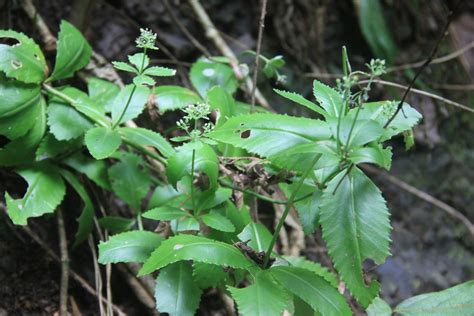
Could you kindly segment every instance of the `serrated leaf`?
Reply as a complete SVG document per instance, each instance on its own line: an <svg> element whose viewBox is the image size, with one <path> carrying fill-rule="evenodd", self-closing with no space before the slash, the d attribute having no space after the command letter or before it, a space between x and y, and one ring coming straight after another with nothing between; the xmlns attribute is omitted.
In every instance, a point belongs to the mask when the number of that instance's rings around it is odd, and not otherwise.
<svg viewBox="0 0 474 316"><path fill-rule="evenodd" d="M335 275L329 271L329 269L319 264L319 263L307 260L302 257L288 256L281 257L292 266L305 269L306 270L311 271L322 277L330 284L335 288L338 288L338 281Z"/></svg>
<svg viewBox="0 0 474 316"><path fill-rule="evenodd" d="M238 86L237 79L233 70L229 65L212 61L204 57L193 64L190 71L190 80L195 88L203 98L206 98L208 90L214 86L220 86L225 89L228 93L233 94L236 90Z"/></svg>
<svg viewBox="0 0 474 316"><path fill-rule="evenodd" d="M195 315L196 311L199 306L202 290L197 286L192 277L192 269L188 263L184 262L179 262L168 266L161 270L159 275L156 281L155 296L157 306L157 310L161 313L166 313L172 316L191 316Z"/></svg>
<svg viewBox="0 0 474 316"><path fill-rule="evenodd" d="M84 206L80 216L77 220L78 222L78 229L76 233L75 238L74 246L78 245L86 240L91 232L93 227L94 207L92 201L89 196L86 190L74 174L64 169L61 169L60 172L62 176L66 181L76 192L84 202Z"/></svg>
<svg viewBox="0 0 474 316"><path fill-rule="evenodd" d="M151 182L149 173L145 170L142 167L144 163L140 157L130 153L122 153L119 160L121 161L110 167L108 173L114 193L127 203L135 211L140 211L141 200L147 195Z"/></svg>
<svg viewBox="0 0 474 316"><path fill-rule="evenodd" d="M224 216L216 212L211 211L210 213L201 216L202 221L208 226L216 230L222 231L225 232L233 232L235 231L235 227L229 219L228 219Z"/></svg>
<svg viewBox="0 0 474 316"><path fill-rule="evenodd" d="M178 208L170 206L163 206L155 208L154 208L144 213L143 213L142 217L150 219L155 220L172 220L177 219L181 217L190 216L190 214Z"/></svg>
<svg viewBox="0 0 474 316"><path fill-rule="evenodd" d="M415 316L465 316L472 315L474 308L474 281L469 281L442 291L419 295L410 298L400 303L394 310L395 313L403 315Z"/></svg>
<svg viewBox="0 0 474 316"><path fill-rule="evenodd" d="M181 232L199 231L200 229L200 225L198 221L193 217L182 217L171 221L170 224L172 230L174 234Z"/></svg>
<svg viewBox="0 0 474 316"><path fill-rule="evenodd" d="M227 287L229 291L236 302L238 307L239 313L245 316L279 316L287 305L290 299L290 295L279 284L274 281L267 271L262 271L256 275L255 282L251 285L244 288Z"/></svg>
<svg viewBox="0 0 474 316"><path fill-rule="evenodd" d="M41 164L33 167L20 169L16 172L26 180L28 184L28 188L23 198L17 199L13 199L8 193L4 193L7 206L7 213L14 224L19 225L27 225L27 220L32 217L38 217L47 213L52 213L61 202L65 194L65 185L59 173L56 168L45 164Z"/></svg>
<svg viewBox="0 0 474 316"><path fill-rule="evenodd" d="M4 72L7 77L16 79L23 82L30 83L38 83L42 82L46 75L47 69L44 56L40 48L32 39L21 33L10 30L0 30L0 38L10 38L19 42L13 45L0 44L0 71Z"/></svg>
<svg viewBox="0 0 474 316"><path fill-rule="evenodd" d="M237 116L230 119L219 128L207 134L210 138L245 149L251 152L265 157L277 154L285 151L292 147L297 145L310 143L325 139L329 139L331 136L328 125L322 121L276 114L267 114L259 113L255 114Z"/></svg>
<svg viewBox="0 0 474 316"><path fill-rule="evenodd" d="M312 309L319 312L323 315L332 315L336 316L347 315L353 315L344 297L324 279L311 271L296 267L289 267L279 266L270 268L271 274L280 282L286 290L292 293L300 298L312 307Z"/></svg>
<svg viewBox="0 0 474 316"><path fill-rule="evenodd" d="M155 104L158 109L161 113L185 107L190 104L195 104L204 101L194 92L186 88L178 86L165 85L154 88L155 100Z"/></svg>
<svg viewBox="0 0 474 316"><path fill-rule="evenodd" d="M39 102L41 96L40 91L40 86L35 84L29 84L15 80L7 79L4 74L0 72L0 94L2 97L2 103L0 107L0 118L5 118L23 111L35 105Z"/></svg>
<svg viewBox="0 0 474 316"><path fill-rule="evenodd" d="M62 162L77 171L86 175L88 178L101 187L109 191L111 188L107 173L107 164L103 161L88 158L81 153L77 153L68 157L64 160Z"/></svg>
<svg viewBox="0 0 474 316"><path fill-rule="evenodd" d="M132 66L124 62L117 61L113 61L112 63L114 67L115 68L122 71L129 72L133 73L138 74L138 70Z"/></svg>
<svg viewBox="0 0 474 316"><path fill-rule="evenodd" d="M102 264L125 262L145 262L152 252L154 250L162 243L163 239L161 235L152 232L140 230L141 231L131 231L111 236L108 241L105 242L101 241L98 247L99 249L99 255L98 262Z"/></svg>
<svg viewBox="0 0 474 316"><path fill-rule="evenodd" d="M354 164L367 163L372 163L389 170L391 166L392 154L391 147L383 148L381 143L370 144L370 145L366 147L361 147L350 151L348 157Z"/></svg>
<svg viewBox="0 0 474 316"><path fill-rule="evenodd" d="M83 115L69 105L63 103L51 102L48 107L48 124L50 131L55 137L58 140L68 140L80 137L86 132L93 127L93 123Z"/></svg>
<svg viewBox="0 0 474 316"><path fill-rule="evenodd" d="M12 141L0 149L0 166L16 166L28 164L34 161L37 148L43 137L46 131L46 105L44 99L41 97L33 127L23 136Z"/></svg>
<svg viewBox="0 0 474 316"><path fill-rule="evenodd" d="M155 208L166 205L167 204L181 196L182 196L182 193L178 191L171 185L165 185L161 186L157 186L154 191L152 195L148 204L148 209Z"/></svg>
<svg viewBox="0 0 474 316"><path fill-rule="evenodd" d="M386 203L379 190L364 173L355 167L348 173L344 170L330 181L324 191L321 209L320 222L323 232L323 237L327 243L328 251L341 277L353 295L364 307L368 306L379 290L379 285L375 280L367 286L363 277L362 264L364 260L369 258L381 264L389 254L390 232L391 228Z"/></svg>
<svg viewBox="0 0 474 316"><path fill-rule="evenodd" d="M354 125L354 117L346 116L339 120L335 117L332 117L327 120L333 134L334 139L336 139L338 135L341 143L349 149L358 147L381 138L385 131L383 127L378 123L376 121L363 119L359 117ZM339 126L339 135L338 134L338 124Z"/></svg>
<svg viewBox="0 0 474 316"><path fill-rule="evenodd" d="M314 103L308 100L301 95L294 92L290 92L282 90L277 89L273 89L273 91L283 97L301 105L307 108L324 116L326 114L323 109Z"/></svg>
<svg viewBox="0 0 474 316"><path fill-rule="evenodd" d="M216 190L209 190L202 192L195 192L195 196L197 200L197 205L196 207L199 212L205 210L212 209L228 200L232 195L232 190L227 188L219 188Z"/></svg>
<svg viewBox="0 0 474 316"><path fill-rule="evenodd" d="M52 81L65 78L72 77L76 71L82 68L88 64L92 51L91 47L83 36L80 31L76 29L73 25L64 20L60 24L60 31L58 37L58 43L55 66L52 74L48 80Z"/></svg>
<svg viewBox="0 0 474 316"><path fill-rule="evenodd" d="M100 218L99 218L98 222L101 227L108 230L110 234L117 234L122 233L131 229L135 223L135 219L126 218L118 216L105 216Z"/></svg>
<svg viewBox="0 0 474 316"><path fill-rule="evenodd" d="M192 260L196 262L200 262L243 269L249 268L255 265L248 259L235 247L226 243L198 236L181 234L170 238L162 243L160 247L153 252L150 257L145 263L139 273L139 275L145 275L162 268L172 263L184 260Z"/></svg>
<svg viewBox="0 0 474 316"><path fill-rule="evenodd" d="M170 145L166 139L159 134L153 131L143 128L135 128L123 127L118 129L120 134L127 140L139 145L146 146L151 146L155 148L165 157L169 157L175 152L174 148Z"/></svg>
<svg viewBox="0 0 474 316"><path fill-rule="evenodd" d="M166 76L173 76L176 74L176 70L164 67L154 66L147 68L144 72L145 75L153 76L157 76L161 77Z"/></svg>
<svg viewBox="0 0 474 316"><path fill-rule="evenodd" d="M405 102L401 110L387 128L384 129L384 133L380 140L382 141L387 140L405 131L409 130L417 124L422 117L420 113ZM398 103L390 101L384 101L382 102L378 102L364 103L362 108L359 112L358 119L368 119L376 121L383 127L394 113ZM354 117L357 109L353 109L349 111L348 116Z"/></svg>
<svg viewBox="0 0 474 316"><path fill-rule="evenodd" d="M259 223L255 223L251 222L238 234L239 239L243 242L248 242L248 245L256 251L259 252L266 251L271 243L272 235L267 228L263 225Z"/></svg>
<svg viewBox="0 0 474 316"><path fill-rule="evenodd" d="M216 126L221 126L227 119L236 115L236 103L232 96L223 88L220 86L215 86L209 90L207 96L210 107L214 110L217 110Z"/></svg>
<svg viewBox="0 0 474 316"><path fill-rule="evenodd" d="M111 156L121 145L121 138L119 133L115 130L105 127L96 127L91 129L86 133L85 138L85 143L88 149L92 156L96 159L104 159Z"/></svg>
<svg viewBox="0 0 474 316"><path fill-rule="evenodd" d="M120 88L115 84L111 82L98 78L92 77L87 80L87 84L88 92L90 98L94 103L98 104L103 107L105 111L110 112L112 108L115 97L120 91Z"/></svg>
<svg viewBox="0 0 474 316"><path fill-rule="evenodd" d="M146 54L142 53L136 53L128 56L128 59L131 64L136 67L136 69L140 72L144 69L148 67L149 63L149 58Z"/></svg>
<svg viewBox="0 0 474 316"><path fill-rule="evenodd" d="M356 1L359 11L359 25L363 34L373 53L377 57L386 59L389 64L391 65L398 50L384 16L382 7L379 0L362 0L357 2Z"/></svg>
<svg viewBox="0 0 474 316"><path fill-rule="evenodd" d="M329 115L329 117L338 117L340 112L343 107L343 102L342 97L337 91L330 87L314 79L313 86L313 93L315 98L322 108L324 108L327 113L326 115Z"/></svg>
<svg viewBox="0 0 474 316"><path fill-rule="evenodd" d="M156 83L154 79L149 76L145 75L140 75L133 78L133 83L137 86L154 86Z"/></svg>
<svg viewBox="0 0 474 316"><path fill-rule="evenodd" d="M185 176L191 174L192 164L193 150L195 150L194 169L195 173L199 171L206 173L209 178L211 188L217 187L217 180L219 168L219 164L217 156L213 149L209 145L200 143L197 147L195 143L187 143L178 149L168 160L166 172L169 182L175 186L179 180Z"/></svg>
<svg viewBox="0 0 474 316"><path fill-rule="evenodd" d="M142 86L126 85L121 91L114 100L112 110L112 119L114 123L120 124L127 121L135 118L142 113L149 96L150 92L148 88ZM124 114L121 119L120 117L124 111ZM131 95L133 91L133 95Z"/></svg>
<svg viewBox="0 0 474 316"><path fill-rule="evenodd" d="M225 282L228 278L228 274L224 270L224 268L218 265L209 264L198 262L193 262L193 277L196 283L201 289L214 288L220 285Z"/></svg>
<svg viewBox="0 0 474 316"><path fill-rule="evenodd" d="M392 310L390 306L382 299L378 297L376 297L367 309L367 312L368 316L391 316L392 314Z"/></svg>
<svg viewBox="0 0 474 316"><path fill-rule="evenodd" d="M41 141L36 151L35 156L35 161L40 161L52 158L64 153L68 152L72 152L82 147L82 140L79 139L71 141L60 141L56 139L53 135L48 133Z"/></svg>

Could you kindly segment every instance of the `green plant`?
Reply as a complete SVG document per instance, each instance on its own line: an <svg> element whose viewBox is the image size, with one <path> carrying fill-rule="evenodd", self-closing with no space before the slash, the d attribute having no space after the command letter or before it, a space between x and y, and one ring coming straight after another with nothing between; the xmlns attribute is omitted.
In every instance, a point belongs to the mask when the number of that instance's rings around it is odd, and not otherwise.
<svg viewBox="0 0 474 316"><path fill-rule="evenodd" d="M396 135L409 132L422 116L406 103L394 119L397 103L390 101L368 102L370 87L373 79L384 72L384 63L377 59L368 64L368 72L352 71L345 50L343 54L344 75L335 89L314 80L315 103L294 92L275 90L281 96L305 107L320 118L314 119L270 113L258 107L254 114L250 105L235 100L233 96L240 84L227 58L199 59L191 68L190 79L197 92L178 86L155 86L154 76L173 76L175 70L149 65L148 52L155 49L156 35L143 29L136 43L143 51L129 56L129 63L114 62L115 68L134 74L133 82L121 89L112 83L96 78L87 79L87 93L70 86L52 86L59 81L70 77L87 64L92 50L81 34L67 22L62 21L54 70L50 76L42 51L29 37L13 31L0 31L0 36L18 41L16 45L0 44L0 91L4 101L0 108L0 133L11 141L0 150L0 165L14 168L29 183L24 197L14 199L9 193L5 194L9 217L15 224L26 225L29 218L54 212L66 194L66 182L83 199L83 209L78 219L76 245L85 240L92 230L95 206L84 183L90 180L99 188L112 192L130 207L134 215L129 217L111 215L100 218L99 223L114 235L99 244L99 263L143 262L139 275L159 272L156 285L157 310L174 315L193 315L198 307L202 291L214 287L232 296L242 315L280 315L285 308L297 315L349 315L353 312L338 287L342 281L360 305L374 315L391 314L391 308L378 297L379 285L375 280L367 282L361 265L368 258L380 265L389 254L390 230L389 214L382 193L358 166L368 162L389 170L391 161L391 148L382 144ZM337 274L319 264L300 257L281 256L273 250L285 220L293 206L297 210L304 232L308 235L320 226ZM474 285L469 282L426 299L414 298L401 304L395 311L401 314L417 314L417 308L436 310L437 306L454 315L467 314L471 296L460 295L453 299L439 300L454 293L472 293ZM123 126L126 122L139 116L148 102L162 113L180 109L185 113L171 135L162 135L150 129ZM250 197L284 205L284 211L274 232L254 219L255 208L250 210L245 200ZM263 182L249 181L246 187L233 185L249 170L249 165L261 165L265 178ZM279 186L288 197L286 201L268 197L272 185ZM168 224L164 233L160 234L144 229L159 222ZM264 60L277 66L269 76L277 75L282 62L278 59ZM368 79L368 84L358 89L360 77ZM243 192L243 199L236 199L235 191ZM172 146L166 138L181 145ZM145 198L153 186L151 198Z"/></svg>

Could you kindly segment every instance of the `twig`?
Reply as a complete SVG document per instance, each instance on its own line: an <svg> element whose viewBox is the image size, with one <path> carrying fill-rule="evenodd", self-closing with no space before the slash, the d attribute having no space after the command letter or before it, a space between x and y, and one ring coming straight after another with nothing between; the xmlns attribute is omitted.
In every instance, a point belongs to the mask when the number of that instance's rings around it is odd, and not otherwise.
<svg viewBox="0 0 474 316"><path fill-rule="evenodd" d="M238 58L223 39L200 2L199 0L188 0L189 3L197 16L200 23L206 31L206 36L213 41L216 47L220 50L222 54L230 59L236 67ZM255 88L255 97L259 104L264 107L270 110L273 110L267 101L258 88ZM245 81L247 88L249 92L253 90L253 84L250 78L246 78Z"/></svg>
<svg viewBox="0 0 474 316"><path fill-rule="evenodd" d="M52 34L42 17L38 13L36 9L31 0L21 0L20 3L23 9L30 19L33 20L36 26L45 45L45 50L51 51L56 48L56 38Z"/></svg>
<svg viewBox="0 0 474 316"><path fill-rule="evenodd" d="M88 244L91 251L93 262L94 271L95 287L99 305L99 311L101 316L105 315L104 308L102 301L103 296L102 293L102 288L103 284L101 275L100 268L97 262L97 254L95 248L95 243L92 234L91 234L88 239Z"/></svg>
<svg viewBox="0 0 474 316"><path fill-rule="evenodd" d="M259 27L257 43L255 61L255 67L253 75L253 84L251 96L251 109L253 113L255 110L255 92L257 85L258 72L260 56L262 39L263 38L263 34L265 18L266 14L267 0L262 0L262 4L259 25Z"/></svg>
<svg viewBox="0 0 474 316"><path fill-rule="evenodd" d="M410 91L413 87L417 79L424 69L429 65L436 54L438 50L440 44L446 35L453 18L454 14L460 6L463 0L458 0L458 1L454 9L449 13L447 22L446 23L429 57L418 70L405 91L398 105L396 110L392 116L388 120L385 124L383 128L387 128L391 122L392 122L403 107L403 105Z"/></svg>
<svg viewBox="0 0 474 316"><path fill-rule="evenodd" d="M205 46L204 46L193 36L176 15L173 10L168 0L161 0L174 23L176 24L181 31L197 49L201 51L205 56L209 58L211 54L210 53Z"/></svg>
<svg viewBox="0 0 474 316"><path fill-rule="evenodd" d="M47 255L55 261L60 264L61 260L59 256L36 234L32 231L26 226L20 226L21 229L35 242L45 251ZM69 275L83 287L90 294L95 297L95 291L91 285L83 278L72 269L69 269ZM119 307L114 304L112 306L115 312L119 315L126 315ZM2 209L4 216L6 213L6 208L4 204L0 202L0 209ZM101 300L105 303L105 298Z"/></svg>
<svg viewBox="0 0 474 316"><path fill-rule="evenodd" d="M421 190L385 172L377 170L376 168L367 165L363 165L363 169L369 172L380 176L384 179L404 190L429 203L435 206L444 211L449 215L454 218L459 220L465 225L472 237L474 237L474 226L467 217L453 207L444 202Z"/></svg>
<svg viewBox="0 0 474 316"><path fill-rule="evenodd" d="M435 99L445 102L447 104L457 107L466 111L474 113L474 108L471 108L467 106L456 102L445 98L438 95L421 90L413 88L411 88L410 91L416 94L422 95ZM380 80L376 79L372 82L388 86L391 86L403 89L407 89L408 87L403 85L388 81ZM362 80L364 81L360 81L361 85L367 81Z"/></svg>
<svg viewBox="0 0 474 316"><path fill-rule="evenodd" d="M155 304L153 296L137 278L132 270L130 272L130 267L122 264L116 265L117 269L121 272L126 281L133 290L139 301L143 303L149 310L154 310Z"/></svg>
<svg viewBox="0 0 474 316"><path fill-rule="evenodd" d="M59 303L60 301L59 312L59 316L68 316L68 310L67 306L68 296L69 272L69 258L67 246L67 238L66 234L62 209L58 208L56 212L57 218L59 239L61 268L60 294Z"/></svg>

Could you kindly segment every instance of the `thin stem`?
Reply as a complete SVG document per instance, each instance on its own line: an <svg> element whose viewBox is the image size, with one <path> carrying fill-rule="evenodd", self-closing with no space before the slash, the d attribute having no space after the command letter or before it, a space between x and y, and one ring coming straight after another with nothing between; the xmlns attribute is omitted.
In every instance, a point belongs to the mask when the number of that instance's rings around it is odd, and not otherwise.
<svg viewBox="0 0 474 316"><path fill-rule="evenodd" d="M253 75L252 83L253 83L252 87L251 100L251 112L255 112L255 101L256 97L255 95L257 84L258 73L259 61L259 57L261 49L261 45L263 36L264 25L265 19L266 14L267 0L262 0L261 14L260 17L257 44L255 62L255 67Z"/></svg>
<svg viewBox="0 0 474 316"><path fill-rule="evenodd" d="M279 200L273 199L255 192L250 190L248 190L234 186L220 179L219 178L219 183L223 186L231 189L249 194L256 197L257 198L270 203L277 204L287 204L289 200ZM313 195L313 193L311 193L303 196L299 198L294 200L293 203L295 203L306 199Z"/></svg>
<svg viewBox="0 0 474 316"><path fill-rule="evenodd" d="M164 165L167 165L167 161L162 157L155 153L147 149L147 148L135 143L136 142L131 141L127 139L123 139L122 138L123 142L139 151L145 155L146 155L158 161Z"/></svg>
<svg viewBox="0 0 474 316"><path fill-rule="evenodd" d="M131 92L126 103L126 104L119 117L115 122L112 127L112 129L114 129L119 125L125 114L130 104L132 98L136 90L137 86L135 85L134 84Z"/></svg>
<svg viewBox="0 0 474 316"><path fill-rule="evenodd" d="M68 292L69 278L69 257L67 247L67 240L64 221L62 210L59 208L57 211L57 217L60 247L61 274L60 297L59 316L68 316L67 305Z"/></svg>
<svg viewBox="0 0 474 316"><path fill-rule="evenodd" d="M191 200L193 208L193 213L196 212L196 208L194 194L194 180L195 162L195 149L193 149L192 155L191 174L191 186L190 188Z"/></svg>
<svg viewBox="0 0 474 316"><path fill-rule="evenodd" d="M142 216L141 212L137 212L137 215L136 216L139 230L143 230L144 229L143 227Z"/></svg>
<svg viewBox="0 0 474 316"><path fill-rule="evenodd" d="M297 183L295 188L291 194L286 205L283 213L273 234L272 239L265 254L264 261L264 268L266 268L268 264L272 250L278 238L280 232L286 219L293 204L297 194L304 182L304 181L313 170L314 166L321 156L317 154L303 174Z"/></svg>

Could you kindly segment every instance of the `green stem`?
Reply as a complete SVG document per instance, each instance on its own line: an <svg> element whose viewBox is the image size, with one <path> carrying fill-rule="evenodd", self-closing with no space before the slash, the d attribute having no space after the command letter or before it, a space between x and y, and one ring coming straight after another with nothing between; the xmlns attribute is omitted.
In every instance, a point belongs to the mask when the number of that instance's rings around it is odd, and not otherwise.
<svg viewBox="0 0 474 316"><path fill-rule="evenodd" d="M157 160L164 165L167 165L167 161L162 157L157 154L138 144L127 139L123 138L123 142L139 151L145 155L146 155L156 160Z"/></svg>
<svg viewBox="0 0 474 316"><path fill-rule="evenodd" d="M249 194L256 197L257 198L270 203L277 204L287 204L289 200L279 200L273 199L263 195L257 193L250 190L248 190L237 187L225 182L224 180L218 179L219 183L223 186L231 189ZM306 199L313 195L313 193L312 193L304 195L304 196L294 200L293 203L295 203Z"/></svg>
<svg viewBox="0 0 474 316"><path fill-rule="evenodd" d="M192 206L193 206L193 213L197 212L196 211L196 208L194 196L194 179L195 161L195 149L193 149L192 155L191 174L191 185L190 189Z"/></svg>
<svg viewBox="0 0 474 316"><path fill-rule="evenodd" d="M139 212L136 217L137 219L138 226L139 230L143 230L144 228L143 229L143 224L142 219L141 212Z"/></svg>
<svg viewBox="0 0 474 316"><path fill-rule="evenodd" d="M297 183L295 188L291 194L286 205L283 213L277 225L273 234L272 239L267 250L265 254L264 261L264 268L266 268L268 264L272 250L278 238L280 232L286 219L293 204L297 194L304 182L304 181L313 170L314 166L321 156L317 154L303 174Z"/></svg>
<svg viewBox="0 0 474 316"><path fill-rule="evenodd" d="M115 122L112 127L112 129L114 129L119 125L125 114L130 104L132 98L136 90L137 86L134 84L131 92L129 96L126 104L119 117Z"/></svg>

